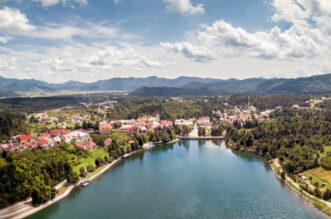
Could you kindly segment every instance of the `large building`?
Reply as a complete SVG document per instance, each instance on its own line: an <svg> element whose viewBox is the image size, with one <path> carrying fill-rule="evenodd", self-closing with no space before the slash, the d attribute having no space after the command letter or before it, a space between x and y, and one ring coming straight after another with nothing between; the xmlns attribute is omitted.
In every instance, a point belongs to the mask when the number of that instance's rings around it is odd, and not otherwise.
<svg viewBox="0 0 331 219"><path fill-rule="evenodd" d="M109 124L100 124L99 127L99 133L103 135L110 134L112 133L112 126Z"/></svg>

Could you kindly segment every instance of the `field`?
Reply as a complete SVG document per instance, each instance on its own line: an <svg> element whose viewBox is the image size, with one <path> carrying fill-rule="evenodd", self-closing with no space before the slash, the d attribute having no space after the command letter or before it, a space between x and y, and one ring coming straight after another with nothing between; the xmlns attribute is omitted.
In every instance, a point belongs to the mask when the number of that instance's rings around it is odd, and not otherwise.
<svg viewBox="0 0 331 219"><path fill-rule="evenodd" d="M319 168L316 168L306 171L306 173L311 174L316 177L325 182L326 182L326 187L330 187L331 181L331 171L325 170L325 169L321 167L317 167Z"/></svg>
<svg viewBox="0 0 331 219"><path fill-rule="evenodd" d="M89 156L85 158L83 157L79 158L77 163L79 163L78 165L74 165L73 168L73 172L79 172L79 170L81 167L85 167L85 168L89 165L95 165L95 159L98 158L104 158L106 155L107 157L109 156L107 152L101 149L96 149L98 150L91 151L89 152Z"/></svg>

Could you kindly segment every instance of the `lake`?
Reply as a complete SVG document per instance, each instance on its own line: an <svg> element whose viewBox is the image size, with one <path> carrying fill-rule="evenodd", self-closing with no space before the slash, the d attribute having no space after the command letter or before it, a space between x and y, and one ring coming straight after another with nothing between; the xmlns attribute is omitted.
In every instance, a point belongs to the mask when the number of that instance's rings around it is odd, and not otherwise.
<svg viewBox="0 0 331 219"><path fill-rule="evenodd" d="M87 187L75 189L69 196L55 204L31 216L30 218L62 218L145 218L291 218L328 218L290 190L278 180L273 172L266 164L261 157L245 152L234 151L226 147L223 141L182 141L180 142L155 148L149 151L137 153L115 165L100 178L92 182Z"/></svg>

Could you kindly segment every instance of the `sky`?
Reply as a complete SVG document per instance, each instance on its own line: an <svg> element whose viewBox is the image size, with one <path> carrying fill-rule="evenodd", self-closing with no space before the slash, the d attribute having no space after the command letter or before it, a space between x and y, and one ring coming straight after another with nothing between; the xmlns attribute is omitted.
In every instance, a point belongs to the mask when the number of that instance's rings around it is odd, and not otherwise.
<svg viewBox="0 0 331 219"><path fill-rule="evenodd" d="M90 82L117 77L141 77L156 76L168 78L175 78L181 76L193 76L225 79L234 78L240 79L258 77L271 78L275 77L292 78L331 73L331 0L325 0L0 0L0 75L7 78L34 79L55 83L60 83L71 80Z"/></svg>

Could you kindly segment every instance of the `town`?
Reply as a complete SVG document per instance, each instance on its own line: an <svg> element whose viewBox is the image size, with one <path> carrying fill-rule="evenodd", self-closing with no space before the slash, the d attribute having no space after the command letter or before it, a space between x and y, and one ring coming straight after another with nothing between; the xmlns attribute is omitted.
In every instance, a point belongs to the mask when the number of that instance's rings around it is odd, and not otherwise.
<svg viewBox="0 0 331 219"><path fill-rule="evenodd" d="M18 150L32 149L36 147L46 148L56 147L62 142L69 144L73 143L76 146L86 150L93 150L97 148L97 144L93 140L90 134L110 135L114 132L125 132L133 136L134 134L155 133L162 134L164 130L176 128L176 134L179 135L194 137L216 135L212 133L213 126L221 124L238 125L242 126L249 121L259 121L270 120L269 116L275 109L258 112L255 106L245 107L237 107L229 108L217 111L213 111L214 116L213 120L208 116L203 116L199 118L177 119L173 121L165 119L161 120L159 114L152 116L145 116L134 119L108 120L106 115L116 107L117 101L112 100L95 104L89 106L84 103L85 108L80 108L76 110L55 110L39 113L35 113L28 115L28 122L34 127L36 131L27 135L20 135L12 136L9 140L0 142L0 150L9 152ZM106 146L113 140L107 139ZM225 102L224 106L229 106ZM282 108L278 106L276 109ZM194 131L195 127L198 131Z"/></svg>

